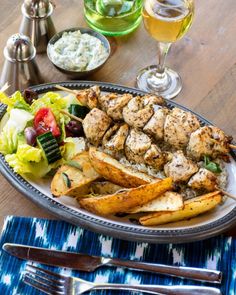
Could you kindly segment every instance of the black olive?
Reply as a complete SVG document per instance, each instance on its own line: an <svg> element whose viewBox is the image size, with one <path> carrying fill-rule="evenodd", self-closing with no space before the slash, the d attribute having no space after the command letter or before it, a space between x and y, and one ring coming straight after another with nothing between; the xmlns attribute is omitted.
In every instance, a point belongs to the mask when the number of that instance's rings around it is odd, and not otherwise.
<svg viewBox="0 0 236 295"><path fill-rule="evenodd" d="M84 133L82 123L81 123L77 121L71 120L65 127L67 136L78 137L80 136L84 136Z"/></svg>
<svg viewBox="0 0 236 295"><path fill-rule="evenodd" d="M33 101L33 100L37 100L38 98L38 94L34 91L29 89L25 89L23 93L23 96L26 102L31 105Z"/></svg>

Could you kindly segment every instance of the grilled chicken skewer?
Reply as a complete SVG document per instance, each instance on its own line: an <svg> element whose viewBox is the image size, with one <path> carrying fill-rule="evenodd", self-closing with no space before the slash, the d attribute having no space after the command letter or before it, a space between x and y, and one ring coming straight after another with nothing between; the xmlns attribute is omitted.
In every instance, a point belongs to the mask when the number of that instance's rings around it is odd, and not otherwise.
<svg viewBox="0 0 236 295"><path fill-rule="evenodd" d="M156 109L154 115L151 106L152 102L162 104L162 100L152 95L142 98L129 95L109 94L102 96L96 91L99 103L99 107L103 109L105 113L99 112L98 109L94 111L87 117L83 126L87 137L90 138L99 136L99 140L93 141L93 144L98 145L102 142L103 150L119 158L120 151L125 151L125 156L130 162L137 163L145 163L160 171L164 165L165 174L172 177L178 183L188 183L189 187L195 190L203 189L207 191L213 191L216 187L218 190L218 184L216 175L210 171L204 168L200 168L189 159L185 157L182 151L178 151L172 155L170 153L162 152L147 134L158 141L164 140L177 149L183 149L187 146L187 156L191 157L193 160L198 161L205 155L209 155L215 158L221 155L229 152L229 138L224 135L223 131L213 126L207 126L201 127L197 118L192 113L175 108L171 111L166 108L155 105ZM103 124L103 121L108 122L108 112L114 121L121 121L124 116L125 121L134 127L130 131L128 124L117 124L109 129L110 125ZM101 114L97 122L93 120L93 112ZM90 97L89 90L86 90L79 94L79 98L84 95ZM100 126L98 132L95 131L96 126ZM82 104L86 104L85 97ZM139 128L143 128L144 134ZM92 119L94 123L91 128ZM89 132L93 132L92 136Z"/></svg>
<svg viewBox="0 0 236 295"><path fill-rule="evenodd" d="M157 108L154 116L154 105L164 103L161 98L151 95L147 95L141 98L139 97L133 97L127 94L123 95L115 94L100 95L99 87L95 86L81 91L76 91L76 96L82 103L88 105L91 109L98 105L110 115L113 120L120 120L123 118L128 124L135 128L141 128L149 134L151 133L155 134L155 130L159 129L159 140L163 134L165 142L176 149L185 148L187 144L188 155L198 160L204 155L209 155L214 158L229 151L229 138L218 128L211 126L200 127L198 119L192 114L177 108L175 108L168 113L167 109L163 109L161 113Z"/></svg>
<svg viewBox="0 0 236 295"><path fill-rule="evenodd" d="M87 139L95 146L102 145L102 149L115 157L119 158L120 153L124 151L126 157L130 162L137 163L145 163L159 170L164 169L166 176L172 177L175 183L186 183L191 188L195 190L204 190L208 192L218 189L218 183L216 175L210 171L204 168L200 168L196 163L184 155L183 151L179 150L172 154L160 150L157 145L153 144L152 140L149 136L138 129L132 128L126 123L116 123L111 128L112 121L110 117L103 111L94 107L83 120L72 115L65 111L61 111L72 118L82 122ZM163 114L170 113L163 108L157 110L158 114L157 117L164 118ZM184 114L182 112L180 116L182 118ZM197 126L197 124L194 120L194 125ZM161 133L157 135L161 138Z"/></svg>
<svg viewBox="0 0 236 295"><path fill-rule="evenodd" d="M170 110L162 106L164 103L163 99L154 95L146 95L141 98L139 96L135 97L129 94L122 95L113 93L104 95L101 95L98 85L91 88L79 91L69 89L68 92L75 94L78 100L83 104L91 108L96 106L107 113L114 121L119 121L124 120L129 126L143 130L143 132L151 136L157 141L164 141L176 150L181 149L187 149L187 155L195 160L199 160L205 155L215 158L220 155L224 155L228 153L230 148L235 146L229 144L231 138L225 135L223 131L216 127L212 126L207 126L201 127L199 122L195 115L191 113L178 108ZM68 89L58 85L56 88L66 91Z"/></svg>

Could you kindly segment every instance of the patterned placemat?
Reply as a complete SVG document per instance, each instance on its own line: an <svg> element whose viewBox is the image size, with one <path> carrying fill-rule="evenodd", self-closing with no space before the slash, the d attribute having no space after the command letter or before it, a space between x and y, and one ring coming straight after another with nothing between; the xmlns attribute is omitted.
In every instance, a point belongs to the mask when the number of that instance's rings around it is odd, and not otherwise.
<svg viewBox="0 0 236 295"><path fill-rule="evenodd" d="M132 242L116 239L91 232L62 221L40 219L8 216L5 221L1 235L0 246L0 294L8 295L29 295L44 294L26 285L22 281L22 277L25 267L26 262L11 256L1 249L4 243L16 243L67 251L80 252L95 255L100 255L125 259L134 259L147 262L180 265L185 266L202 267L221 270L224 274L221 289L223 294L228 295L236 295L236 239L228 238L220 236L199 242L184 244L153 244ZM148 284L162 284L166 285L179 284L187 284L198 285L202 283L197 282L148 273L127 269L111 267L102 267L91 273L82 272L44 266L48 269L66 274L78 276L87 280L98 282L110 282ZM92 294L113 294L115 293L111 291L97 291ZM126 292L117 292L114 294L133 294ZM213 284L204 284L210 286L216 286Z"/></svg>

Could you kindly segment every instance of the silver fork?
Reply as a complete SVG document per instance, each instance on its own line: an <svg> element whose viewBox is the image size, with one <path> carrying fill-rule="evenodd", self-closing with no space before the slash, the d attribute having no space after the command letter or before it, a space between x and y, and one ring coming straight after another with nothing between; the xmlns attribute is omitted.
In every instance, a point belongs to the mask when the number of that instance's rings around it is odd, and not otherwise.
<svg viewBox="0 0 236 295"><path fill-rule="evenodd" d="M25 283L33 287L50 295L79 295L90 290L106 289L115 290L126 290L137 291L150 294L169 295L220 295L221 293L219 289L211 287L195 286L173 286L151 285L140 285L118 284L101 283L101 284L89 282L79 278L66 276L47 270L31 265L27 264L25 273L23 279Z"/></svg>

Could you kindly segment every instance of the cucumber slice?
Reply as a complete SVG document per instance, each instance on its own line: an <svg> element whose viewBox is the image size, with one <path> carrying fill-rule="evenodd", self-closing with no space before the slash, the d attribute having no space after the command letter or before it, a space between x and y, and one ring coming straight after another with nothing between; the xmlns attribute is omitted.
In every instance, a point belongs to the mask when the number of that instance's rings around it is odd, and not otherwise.
<svg viewBox="0 0 236 295"><path fill-rule="evenodd" d="M52 134L52 132L47 132L37 137L37 142L39 146L43 151L45 157L48 163L49 164L53 163L58 160L62 158L58 144L55 138Z"/></svg>
<svg viewBox="0 0 236 295"><path fill-rule="evenodd" d="M71 114L82 119L84 119L86 115L90 112L90 109L84 106L83 106L76 104L71 104L68 109L70 114Z"/></svg>

